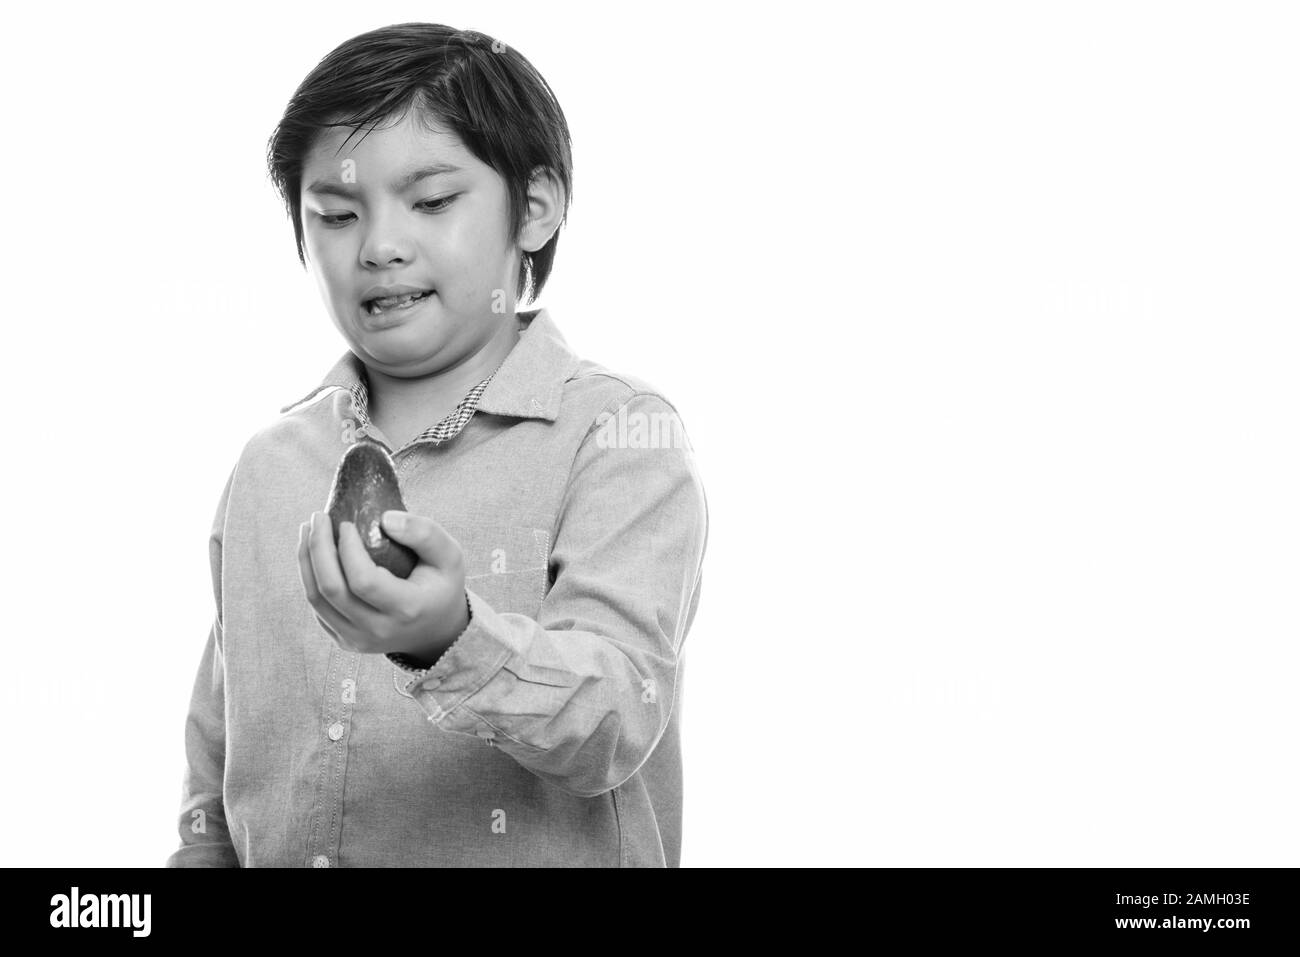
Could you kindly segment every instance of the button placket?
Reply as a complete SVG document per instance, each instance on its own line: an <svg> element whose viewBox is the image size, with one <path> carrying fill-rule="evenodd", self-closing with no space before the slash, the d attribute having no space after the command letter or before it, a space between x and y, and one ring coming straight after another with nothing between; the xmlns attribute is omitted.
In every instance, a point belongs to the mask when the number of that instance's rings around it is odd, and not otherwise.
<svg viewBox="0 0 1300 957"><path fill-rule="evenodd" d="M325 684L322 727L328 742L323 744L307 838L307 859L311 866L333 866L338 859L343 809L343 785L348 757L346 734L357 694L360 654L346 652L334 645L331 649Z"/></svg>

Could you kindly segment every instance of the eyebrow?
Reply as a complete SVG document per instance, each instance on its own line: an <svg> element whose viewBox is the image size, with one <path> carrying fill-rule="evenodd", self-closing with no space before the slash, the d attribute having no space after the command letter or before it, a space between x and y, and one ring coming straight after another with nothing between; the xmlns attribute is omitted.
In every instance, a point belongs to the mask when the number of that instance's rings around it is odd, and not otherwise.
<svg viewBox="0 0 1300 957"><path fill-rule="evenodd" d="M420 181L434 176L461 171L461 167L445 163L436 163L411 170L393 182L390 186L394 192L401 192ZM358 192L354 187L330 180L316 180L307 187L307 191L319 195L335 195L350 199L354 198Z"/></svg>

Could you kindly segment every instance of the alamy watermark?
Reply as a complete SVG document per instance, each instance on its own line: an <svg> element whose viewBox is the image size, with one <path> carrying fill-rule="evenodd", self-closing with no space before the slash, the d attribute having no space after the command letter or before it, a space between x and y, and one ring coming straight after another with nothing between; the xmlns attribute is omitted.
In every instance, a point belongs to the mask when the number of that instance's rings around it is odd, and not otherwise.
<svg viewBox="0 0 1300 957"><path fill-rule="evenodd" d="M677 414L670 412L629 412L624 406L615 413L602 412L597 419L596 443L599 448L688 448L689 444Z"/></svg>
<svg viewBox="0 0 1300 957"><path fill-rule="evenodd" d="M81 895L77 886L72 886L70 895L56 894L51 899L50 925L57 928L113 928L130 927L135 937L146 937L150 935L151 919L151 895L147 893L141 894L117 894Z"/></svg>

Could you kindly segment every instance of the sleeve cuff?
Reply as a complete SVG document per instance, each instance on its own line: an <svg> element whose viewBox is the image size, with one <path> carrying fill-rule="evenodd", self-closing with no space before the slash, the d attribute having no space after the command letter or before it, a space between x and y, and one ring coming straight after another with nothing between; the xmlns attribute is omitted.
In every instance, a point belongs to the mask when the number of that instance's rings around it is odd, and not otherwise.
<svg viewBox="0 0 1300 957"><path fill-rule="evenodd" d="M419 663L417 659L402 653L385 653L385 655L392 663L406 672L413 675L424 675L433 665L426 666ZM473 607L469 598L469 593L467 589L466 594L466 604L469 621L465 629L467 632L474 619ZM458 642L465 632L452 643ZM447 652L443 652L444 658Z"/></svg>
<svg viewBox="0 0 1300 957"><path fill-rule="evenodd" d="M506 622L476 593L467 589L471 617L469 625L433 666L422 671L408 673L405 690L426 712L428 720L447 730L475 734L488 729L478 717L460 706L484 687L519 650L513 646L517 639ZM443 720L455 714L449 722Z"/></svg>

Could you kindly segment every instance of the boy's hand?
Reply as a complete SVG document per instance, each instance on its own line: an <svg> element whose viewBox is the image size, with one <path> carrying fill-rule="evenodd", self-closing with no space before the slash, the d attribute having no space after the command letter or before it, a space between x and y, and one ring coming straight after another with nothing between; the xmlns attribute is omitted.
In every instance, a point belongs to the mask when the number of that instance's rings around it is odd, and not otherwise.
<svg viewBox="0 0 1300 957"><path fill-rule="evenodd" d="M468 626L463 556L459 543L433 520L410 512L384 512L382 527L394 540L414 550L420 561L405 581L372 561L353 523L342 523L336 550L329 515L316 511L300 528L298 555L300 574L308 600L326 632L345 650L366 653L402 653L426 660L436 660ZM391 522L393 515L406 517L404 529Z"/></svg>

